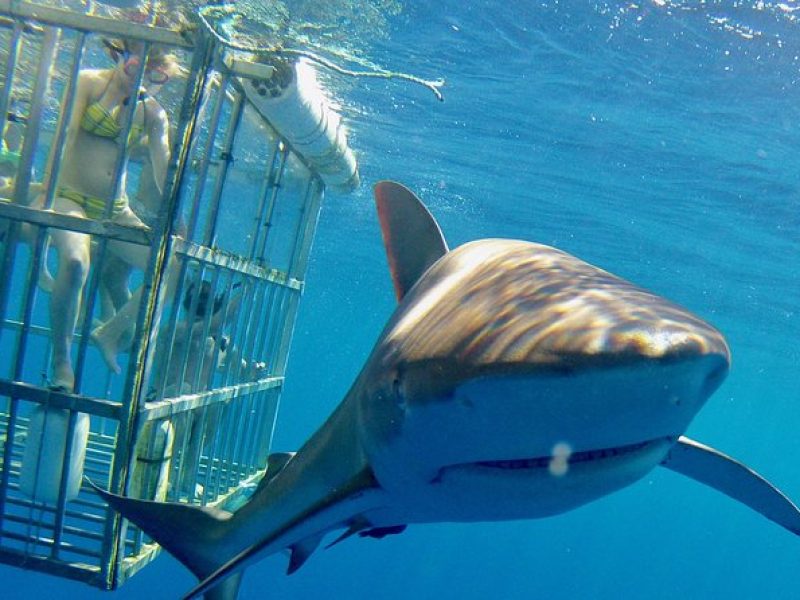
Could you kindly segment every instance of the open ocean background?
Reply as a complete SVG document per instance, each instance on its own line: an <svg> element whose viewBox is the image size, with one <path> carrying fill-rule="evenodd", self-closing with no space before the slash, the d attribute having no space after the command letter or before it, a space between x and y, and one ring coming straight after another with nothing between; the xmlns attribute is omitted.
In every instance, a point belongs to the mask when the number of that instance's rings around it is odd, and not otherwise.
<svg viewBox="0 0 800 600"><path fill-rule="evenodd" d="M452 247L483 236L522 238L554 245L682 304L725 332L734 355L732 373L691 425L687 435L730 454L755 468L795 499L800 499L800 96L800 8L797 3L688 1L596 2L442 0L407 2L398 15L388 15L385 35L361 39L364 57L387 68L446 80L444 104L423 88L401 83L329 79L327 86L342 106L361 165L363 185L353 196L326 195L307 279L273 449L295 450L323 421L346 393L395 304L370 191L379 178L397 179L417 191L437 217ZM285 576L286 557L273 555L246 573L241 598L511 599L636 598L800 598L800 539L725 496L658 468L632 487L572 512L546 520L489 524L413 526L401 535L379 540L352 540L317 554L294 576ZM174 558L164 555L112 595L67 581L0 566L1 598L175 598L192 587L195 580Z"/></svg>

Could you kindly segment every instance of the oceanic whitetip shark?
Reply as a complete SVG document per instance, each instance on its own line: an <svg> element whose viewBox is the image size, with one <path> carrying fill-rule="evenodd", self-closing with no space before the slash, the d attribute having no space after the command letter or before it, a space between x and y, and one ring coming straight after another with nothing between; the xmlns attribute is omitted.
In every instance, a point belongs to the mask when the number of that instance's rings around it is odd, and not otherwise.
<svg viewBox="0 0 800 600"><path fill-rule="evenodd" d="M266 475L250 500L233 514L209 508L135 500L97 490L108 503L144 530L196 574L201 582L187 597L235 598L242 570L263 556L290 549L289 573L299 568L329 531L344 530L338 541L352 535L383 537L414 523L488 521L541 518L568 511L636 482L659 464L719 490L800 535L800 513L790 500L755 472L720 452L682 436L696 413L724 379L729 369L730 351L721 333L686 309L557 249L524 241L485 238L449 251L435 220L413 193L397 183L383 181L374 187L378 212L399 305L385 327L361 373L338 408L295 455L272 456Z"/></svg>

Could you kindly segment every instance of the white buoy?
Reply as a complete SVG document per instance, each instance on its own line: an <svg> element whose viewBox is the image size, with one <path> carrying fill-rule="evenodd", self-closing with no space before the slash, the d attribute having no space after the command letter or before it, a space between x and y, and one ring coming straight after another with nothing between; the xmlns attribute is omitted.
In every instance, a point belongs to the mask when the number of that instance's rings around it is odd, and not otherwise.
<svg viewBox="0 0 800 600"><path fill-rule="evenodd" d="M351 192L359 186L360 180L356 158L348 144L346 131L339 114L333 109L318 83L314 67L306 60L300 60L289 67L286 79L276 86L277 75L267 79L241 79L242 86L249 101L267 120L318 173L327 186L341 192Z"/></svg>
<svg viewBox="0 0 800 600"><path fill-rule="evenodd" d="M29 423L20 476L20 490L33 500L53 505L57 504L59 491L68 443L67 436L71 411L64 409L48 408L38 405L33 409ZM66 501L74 500L80 491L89 432L90 419L87 413L76 413L75 426L69 443L70 453L67 476Z"/></svg>
<svg viewBox="0 0 800 600"><path fill-rule="evenodd" d="M134 498L159 501L165 501L168 488L168 478L174 443L174 426L168 421L164 420L159 422L149 421L143 427L134 451L134 464L128 489L128 495Z"/></svg>

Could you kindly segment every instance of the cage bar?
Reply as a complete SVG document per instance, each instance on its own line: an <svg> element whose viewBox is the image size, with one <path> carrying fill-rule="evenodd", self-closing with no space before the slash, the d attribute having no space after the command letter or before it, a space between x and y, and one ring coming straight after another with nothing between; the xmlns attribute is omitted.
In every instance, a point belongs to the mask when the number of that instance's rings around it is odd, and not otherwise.
<svg viewBox="0 0 800 600"><path fill-rule="evenodd" d="M115 589L158 556L158 545L107 507L86 484L83 475L108 490L140 498L217 506L246 495L266 469L308 257L329 173L292 143L284 115L278 124L271 122L269 100L252 91L285 66L228 50L201 28L186 32L15 0L0 0L0 107L3 144L12 129L19 134L19 162L0 184L0 455L0 562L81 581L103 589ZM186 76L165 86L158 98L172 125L170 155L156 213L141 227L118 223L107 199L102 217L93 219L49 209L61 192L59 185L80 72L111 67L104 38L140 42L134 90L145 82L147 60L155 47L174 53L188 68ZM56 250L46 243L50 233L59 230L89 235L94 249L83 293L82 314L71 344L76 384L72 389L52 387L43 378L53 350L48 287L39 284L41 274L52 269ZM113 306L128 339L117 359L123 370L117 375L108 370L93 342L109 325L92 323L100 317L98 294L107 283L102 264L115 241L150 250L146 268L128 276L133 302ZM121 131L109 198L128 198L135 213L134 187L145 183L148 159L127 136L136 121L137 99L116 115ZM12 114L11 106L20 98L27 101L26 114ZM339 177L349 185L358 181L357 171ZM41 100L56 95L57 107ZM350 151L336 146L333 153Z"/></svg>

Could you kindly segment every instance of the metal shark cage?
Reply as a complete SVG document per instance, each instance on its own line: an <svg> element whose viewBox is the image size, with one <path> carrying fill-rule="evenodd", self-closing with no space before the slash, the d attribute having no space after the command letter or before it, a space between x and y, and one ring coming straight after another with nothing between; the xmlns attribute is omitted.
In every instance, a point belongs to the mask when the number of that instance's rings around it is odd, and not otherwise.
<svg viewBox="0 0 800 600"><path fill-rule="evenodd" d="M327 150L314 154L313 134L276 132L265 105L298 83L291 64L262 64L227 50L200 28L188 33L18 1L0 0L1 113L4 180L0 202L0 505L0 562L87 582L103 589L115 589L155 557L159 547L113 512L91 490L87 479L113 492L149 499L227 506L245 494L265 471L296 313L327 175L347 171L334 183L345 191L358 184L357 168L339 128L324 120L314 126L331 141ZM85 68L109 65L103 50L109 39L139 40L144 57L155 44L175 54L188 68L163 104L172 124L170 161L156 214L142 217L149 227L132 227L115 223L109 206L103 219L87 219L51 211L79 74ZM76 383L71 393L48 385L49 358L52 348L46 287L40 283L54 260L47 232L62 229L91 235L92 258L72 347ZM151 248L147 269L133 275L131 288L143 291L134 312L135 328L128 326L129 350L119 355L122 374L113 375L90 340L111 239ZM138 175L140 191L145 170L135 149L120 141L115 190L121 191L121 173L127 169L129 189ZM134 112L128 109L119 140L127 140ZM131 206L141 216L147 213L132 195Z"/></svg>

